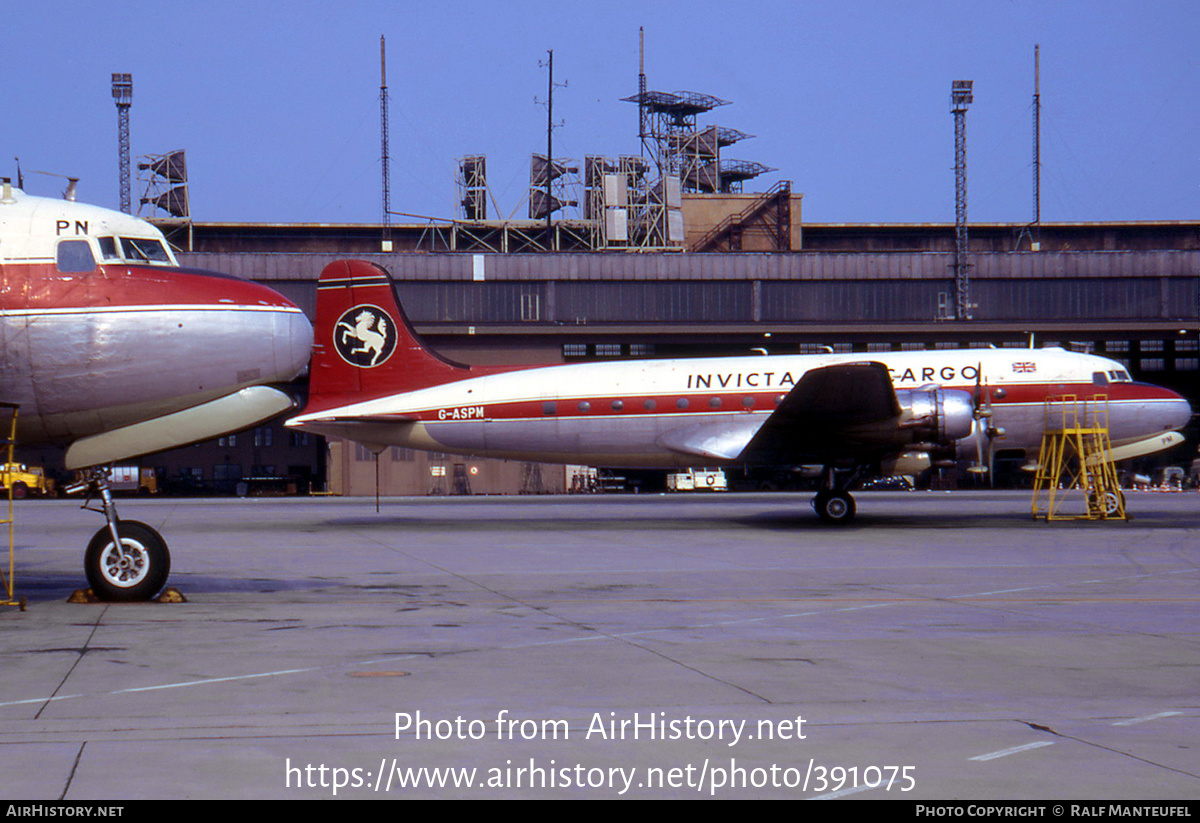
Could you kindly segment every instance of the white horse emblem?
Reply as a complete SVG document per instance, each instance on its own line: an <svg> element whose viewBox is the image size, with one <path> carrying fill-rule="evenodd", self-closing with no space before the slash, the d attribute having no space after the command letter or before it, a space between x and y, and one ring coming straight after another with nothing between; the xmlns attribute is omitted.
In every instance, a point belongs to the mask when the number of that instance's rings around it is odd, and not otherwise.
<svg viewBox="0 0 1200 823"><path fill-rule="evenodd" d="M373 306L357 306L344 313L334 327L335 348L343 359L354 365L370 368L386 361L393 351L396 341L396 335L383 311Z"/></svg>

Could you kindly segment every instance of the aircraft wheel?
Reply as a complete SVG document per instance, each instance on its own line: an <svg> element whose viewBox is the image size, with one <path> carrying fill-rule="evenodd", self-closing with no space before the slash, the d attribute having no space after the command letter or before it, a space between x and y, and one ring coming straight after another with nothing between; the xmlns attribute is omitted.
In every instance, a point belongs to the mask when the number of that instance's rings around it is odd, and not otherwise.
<svg viewBox="0 0 1200 823"><path fill-rule="evenodd" d="M90 541L85 556L85 572L92 589L99 598L106 601L125 602L148 600L160 591L165 584L170 572L170 556L166 543L158 532L146 524L136 521L119 521L117 527L125 556L123 560L113 543L108 525L101 528Z"/></svg>
<svg viewBox="0 0 1200 823"><path fill-rule="evenodd" d="M828 524L841 525L848 523L853 519L856 513L856 504L851 495L843 491L821 491L812 501L813 505L822 521Z"/></svg>
<svg viewBox="0 0 1200 823"><path fill-rule="evenodd" d="M1105 517L1115 517L1119 515L1123 507L1124 503L1123 494L1119 491L1109 491L1104 493L1101 500Z"/></svg>

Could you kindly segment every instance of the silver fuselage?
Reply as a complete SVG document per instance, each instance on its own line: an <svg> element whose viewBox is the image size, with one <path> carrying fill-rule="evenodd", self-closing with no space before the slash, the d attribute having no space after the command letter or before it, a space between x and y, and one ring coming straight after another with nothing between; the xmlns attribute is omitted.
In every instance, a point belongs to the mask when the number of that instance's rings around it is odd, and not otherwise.
<svg viewBox="0 0 1200 823"><path fill-rule="evenodd" d="M887 365L897 391L932 386L988 395L996 450L1037 450L1045 427L1049 397L1102 395L1113 445L1137 441L1184 426L1192 413L1187 401L1171 391L1130 381L1122 365L1104 358L1054 349L985 349L973 350L608 362L543 367L493 374L304 413L288 424L377 446L395 445L458 454L627 468L699 466L738 462L736 444L748 444L788 391L811 369L869 360ZM729 431L728 458L719 458L678 448L681 431ZM976 448L970 436L957 444L965 455Z"/></svg>

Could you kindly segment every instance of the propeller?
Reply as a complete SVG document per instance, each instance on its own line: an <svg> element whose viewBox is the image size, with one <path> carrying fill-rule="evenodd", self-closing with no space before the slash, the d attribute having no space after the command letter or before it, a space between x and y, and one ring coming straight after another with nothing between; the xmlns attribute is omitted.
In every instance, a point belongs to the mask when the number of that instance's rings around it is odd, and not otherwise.
<svg viewBox="0 0 1200 823"><path fill-rule="evenodd" d="M982 380L982 362L977 365L976 383L973 391L974 421L972 433L976 448L976 460L967 470L972 473L989 475L989 485L994 486L994 439L1004 435L1003 429L991 425L993 410L991 401L993 396L1003 397L1004 389L997 389L993 392Z"/></svg>

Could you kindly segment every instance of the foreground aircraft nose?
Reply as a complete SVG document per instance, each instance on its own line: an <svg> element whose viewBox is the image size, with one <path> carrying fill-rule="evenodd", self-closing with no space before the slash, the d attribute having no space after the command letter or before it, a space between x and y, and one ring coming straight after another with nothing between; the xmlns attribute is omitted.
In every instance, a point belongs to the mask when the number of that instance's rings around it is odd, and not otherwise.
<svg viewBox="0 0 1200 823"><path fill-rule="evenodd" d="M81 384L76 369L63 369L39 383L43 419L64 422L55 436L71 442L66 455L67 468L91 466L200 441L252 425L287 410L294 399L274 385L289 382L304 369L310 354L313 328L300 309L277 292L253 282L197 270L153 270L136 268L119 282L128 289L121 307L105 314L103 345L94 345L88 362L90 379ZM43 337L57 331L44 323Z"/></svg>
<svg viewBox="0 0 1200 823"><path fill-rule="evenodd" d="M267 382L284 382L295 378L307 365L310 360L313 340L313 328L309 320L298 307L291 305L267 312L258 339L270 342L270 353L273 362L268 365L270 376L264 375L263 380Z"/></svg>
<svg viewBox="0 0 1200 823"><path fill-rule="evenodd" d="M313 334L311 323L295 304L266 286L217 274L197 272L196 291L206 294L209 312L208 319L180 330L178 344L195 346L193 360L201 357L224 376L216 380L231 388L257 384L288 382L302 371L310 359Z"/></svg>

